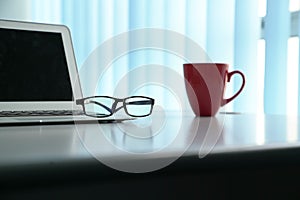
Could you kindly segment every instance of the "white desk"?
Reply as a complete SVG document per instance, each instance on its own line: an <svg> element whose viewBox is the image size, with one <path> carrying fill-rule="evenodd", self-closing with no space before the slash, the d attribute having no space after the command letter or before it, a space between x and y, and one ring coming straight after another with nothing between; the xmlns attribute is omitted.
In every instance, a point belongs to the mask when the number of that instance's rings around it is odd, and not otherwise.
<svg viewBox="0 0 300 200"><path fill-rule="evenodd" d="M59 181L72 182L80 182L86 178L93 181L114 179L124 176L133 181L137 175L120 172L121 171L136 172L154 171L150 174L155 177L165 173L171 176L188 172L193 173L200 172L202 179L208 173L212 178L211 169L221 171L225 169L234 170L239 166L239 170L250 169L246 166L261 166L263 170L268 171L271 166L277 168L286 165L290 167L300 166L300 159L298 159L300 151L299 136L299 118L272 115L260 116L245 114L226 115L220 114L213 118L196 118L192 115L178 115L169 113L164 115L154 114L151 118L125 122L120 124L90 124L27 126L17 127L0 127L0 179L2 184L10 183L15 188L22 188L27 181L38 182L44 181L55 184ZM285 178L286 169L280 168L280 172ZM256 170L256 174L264 175L264 173ZM139 175L142 177L150 175L146 174ZM239 174L232 177L238 178Z"/></svg>

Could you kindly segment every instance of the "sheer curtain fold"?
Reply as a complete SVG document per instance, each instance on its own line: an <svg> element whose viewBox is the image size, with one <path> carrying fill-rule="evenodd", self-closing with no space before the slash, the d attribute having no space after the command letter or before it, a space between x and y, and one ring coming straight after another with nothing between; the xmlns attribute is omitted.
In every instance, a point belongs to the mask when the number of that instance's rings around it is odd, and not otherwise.
<svg viewBox="0 0 300 200"><path fill-rule="evenodd" d="M265 80L264 103L265 113L278 114L286 114L287 78L287 41L289 37L290 32L290 14L288 9L289 7L289 1L273 0L267 0L267 14L265 18L265 24L264 37L266 41L266 51L265 74Z"/></svg>
<svg viewBox="0 0 300 200"><path fill-rule="evenodd" d="M258 85L258 75L259 69L257 69L257 46L258 40L260 36L260 20L258 16L258 6L259 2L252 0L245 0L241 1L236 1L235 4L234 43L234 67L242 71L246 76L246 85L243 92L239 96L235 101L234 110L238 111L242 110L244 112L251 112L256 111L258 105L257 92L264 89L262 85ZM237 81L234 86L234 91L236 91L240 88L241 82Z"/></svg>

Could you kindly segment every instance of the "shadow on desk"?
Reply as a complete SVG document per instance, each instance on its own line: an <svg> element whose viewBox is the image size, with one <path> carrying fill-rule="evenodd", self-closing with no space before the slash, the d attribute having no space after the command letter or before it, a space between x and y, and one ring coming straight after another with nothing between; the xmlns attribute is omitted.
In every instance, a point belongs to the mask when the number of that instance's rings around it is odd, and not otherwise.
<svg viewBox="0 0 300 200"><path fill-rule="evenodd" d="M100 199L234 199L253 199L270 198L274 197L277 199L299 199L300 195L298 191L299 187L297 183L300 178L299 164L300 159L294 156L299 155L300 150L296 149L278 150L253 153L232 153L208 156L202 159L192 156L182 157L171 165L158 171L144 174L133 174L120 172L107 167L94 160L88 160L84 162L74 163L49 164L48 166L32 167L28 166L22 169L9 169L1 171L1 189L1 199L60 199L64 198L73 199L89 199L93 197ZM11 176L5 176L5 172L9 172ZM11 175L15 170L15 176ZM283 159L278 160L278 156Z"/></svg>

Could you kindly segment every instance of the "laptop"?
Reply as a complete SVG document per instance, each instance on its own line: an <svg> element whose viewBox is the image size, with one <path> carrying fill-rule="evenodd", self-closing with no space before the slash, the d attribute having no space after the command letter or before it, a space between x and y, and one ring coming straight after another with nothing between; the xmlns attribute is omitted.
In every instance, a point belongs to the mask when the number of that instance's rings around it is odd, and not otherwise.
<svg viewBox="0 0 300 200"><path fill-rule="evenodd" d="M123 120L109 119L100 119L85 116L81 106L75 104L76 99L82 98L82 93L69 29L63 25L55 25L14 21L0 20L0 125L27 124L56 123L64 123L77 121L82 122L117 122Z"/></svg>

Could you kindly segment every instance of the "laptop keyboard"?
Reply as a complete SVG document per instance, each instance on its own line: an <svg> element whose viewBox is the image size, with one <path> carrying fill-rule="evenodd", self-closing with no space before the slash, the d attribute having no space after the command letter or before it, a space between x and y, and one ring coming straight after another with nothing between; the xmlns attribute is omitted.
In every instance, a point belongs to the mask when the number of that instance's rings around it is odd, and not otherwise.
<svg viewBox="0 0 300 200"><path fill-rule="evenodd" d="M13 117L30 116L67 116L78 115L82 115L84 114L83 111L77 110L79 111L69 110L38 110L36 111L0 111L0 117Z"/></svg>

